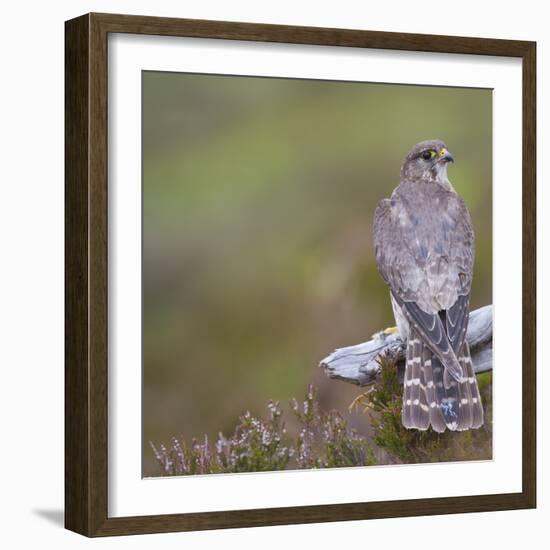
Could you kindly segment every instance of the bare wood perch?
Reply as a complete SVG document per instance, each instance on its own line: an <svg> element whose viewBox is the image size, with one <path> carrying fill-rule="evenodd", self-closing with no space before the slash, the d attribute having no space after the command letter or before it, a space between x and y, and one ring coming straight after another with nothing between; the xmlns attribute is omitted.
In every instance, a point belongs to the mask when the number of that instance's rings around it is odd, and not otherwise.
<svg viewBox="0 0 550 550"><path fill-rule="evenodd" d="M356 345L338 349L321 361L319 366L323 368L329 377L345 381L360 386L364 386L374 383L379 373L379 364L377 360L380 355L385 353L397 361L401 380L404 372L405 345L398 334L387 334L378 331L369 341ZM492 305L487 305L470 313L468 329L466 339L470 347L473 365L476 373L492 370Z"/></svg>

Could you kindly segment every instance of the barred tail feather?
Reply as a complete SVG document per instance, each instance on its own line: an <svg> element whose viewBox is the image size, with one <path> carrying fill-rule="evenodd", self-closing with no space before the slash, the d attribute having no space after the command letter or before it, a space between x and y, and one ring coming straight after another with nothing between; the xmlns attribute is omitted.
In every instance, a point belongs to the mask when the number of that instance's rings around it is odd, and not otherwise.
<svg viewBox="0 0 550 550"><path fill-rule="evenodd" d="M464 344L458 359L464 374L458 383L451 375L431 349L424 345L416 331L411 330L408 337L406 356L402 414L402 424L409 429L427 430L430 425L434 431L441 433L448 429L452 431L460 431L483 426L483 407L468 345Z"/></svg>
<svg viewBox="0 0 550 550"><path fill-rule="evenodd" d="M411 391L411 417L412 423L415 428L419 425L421 411L419 406L421 389L420 386L420 373L421 351L421 343L419 338L417 338L415 332L409 339L411 342L412 355L410 363L411 363L411 384L412 382Z"/></svg>
<svg viewBox="0 0 550 550"><path fill-rule="evenodd" d="M409 354L412 357L409 351L409 346L407 346L407 355L405 369L403 392L402 417L402 423L405 428L409 429L414 427L412 420L412 401L411 397L412 385L412 363L409 359Z"/></svg>
<svg viewBox="0 0 550 550"><path fill-rule="evenodd" d="M458 404L459 415L457 430L460 431L468 430L472 427L473 411L473 404L470 381L466 373L465 363L466 359L464 346L458 358L463 371L463 375L458 384L459 399ZM469 350L467 358L469 359Z"/></svg>
<svg viewBox="0 0 550 550"><path fill-rule="evenodd" d="M407 428L413 428L421 430L426 430L429 425L429 410L426 389L426 383L424 371L423 356L424 347L418 335L415 331L411 331L408 338L406 364L404 382L402 417L402 423Z"/></svg>
<svg viewBox="0 0 550 550"><path fill-rule="evenodd" d="M438 357L434 355L432 359L433 380L434 380L436 403L441 413L444 422L447 428L452 431L456 430L458 425L458 384L445 368Z"/></svg>
<svg viewBox="0 0 550 550"><path fill-rule="evenodd" d="M468 413L465 418L469 419L469 425L462 429L477 428L482 427L484 420L484 415L482 402L474 369L468 344L464 342L459 358L464 374L464 381L461 385L461 403L468 399Z"/></svg>
<svg viewBox="0 0 550 550"><path fill-rule="evenodd" d="M419 402L416 406L417 414L417 429L422 430L427 430L430 424L429 417L429 410L427 398L425 374L423 358L424 356L424 346L420 344L418 360L419 382L418 386L419 388ZM414 407L414 400L413 405Z"/></svg>
<svg viewBox="0 0 550 550"><path fill-rule="evenodd" d="M423 357L423 374L429 413L429 422L435 432L443 432L447 429L454 431L461 431L479 427L483 425L483 410L481 398L468 346L465 342L459 360L465 374L459 382L455 381L441 363L438 357L434 355L425 346Z"/></svg>
<svg viewBox="0 0 550 550"><path fill-rule="evenodd" d="M433 355L430 349L424 346L423 353L423 368L426 391L427 402L429 409L429 422L431 425L433 430L440 433L446 431L446 423L437 401L435 384L433 374Z"/></svg>

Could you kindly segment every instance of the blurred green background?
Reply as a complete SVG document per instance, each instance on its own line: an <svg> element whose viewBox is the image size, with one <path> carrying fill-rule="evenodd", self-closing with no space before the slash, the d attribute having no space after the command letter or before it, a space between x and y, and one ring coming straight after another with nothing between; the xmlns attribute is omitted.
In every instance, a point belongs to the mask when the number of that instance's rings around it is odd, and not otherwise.
<svg viewBox="0 0 550 550"><path fill-rule="evenodd" d="M287 404L292 397L301 398L309 382L317 386L322 407L338 409L360 433L370 433L366 415L347 412L347 406L362 390L345 383L328 380L317 363L335 348L366 341L375 331L394 324L387 289L376 270L371 237L372 216L378 200L389 196L399 180L400 164L411 146L424 139L443 139L457 160L449 169L449 178L470 209L476 233L476 257L472 309L492 302L492 90L153 72L143 74L143 474L159 475L148 441L168 443L173 436L186 440L207 434L212 442L220 431L231 435L239 414L246 409L264 418L269 398Z"/></svg>

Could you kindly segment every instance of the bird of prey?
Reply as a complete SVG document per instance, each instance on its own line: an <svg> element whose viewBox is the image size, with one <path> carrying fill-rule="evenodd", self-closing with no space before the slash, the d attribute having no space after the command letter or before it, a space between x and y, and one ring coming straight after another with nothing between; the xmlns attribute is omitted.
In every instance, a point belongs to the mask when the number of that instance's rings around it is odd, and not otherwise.
<svg viewBox="0 0 550 550"><path fill-rule="evenodd" d="M465 339L469 315L469 302L474 260L474 233L468 209L451 184L447 175L448 164L455 160L441 140L429 140L416 144L407 155L401 168L400 183L389 199L380 200L374 215L374 244L378 270L390 289L390 297L398 330L403 340L407 342L402 413L402 422L405 427L426 431L430 425L437 432L466 430L483 426L483 408L468 345Z"/></svg>

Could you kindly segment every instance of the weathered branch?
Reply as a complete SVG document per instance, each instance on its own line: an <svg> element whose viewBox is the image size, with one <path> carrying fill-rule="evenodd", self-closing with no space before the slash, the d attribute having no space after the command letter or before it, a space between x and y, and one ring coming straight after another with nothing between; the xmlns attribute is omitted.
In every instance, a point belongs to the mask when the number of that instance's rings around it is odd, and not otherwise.
<svg viewBox="0 0 550 550"><path fill-rule="evenodd" d="M361 386L372 384L376 379L379 373L379 364L377 360L380 355L385 353L397 361L401 379L404 371L405 345L398 334L387 334L380 332L373 335L372 340L356 345L338 349L321 361L320 365L329 377ZM470 312L470 317L466 339L470 347L475 373L485 372L492 369L492 304Z"/></svg>

